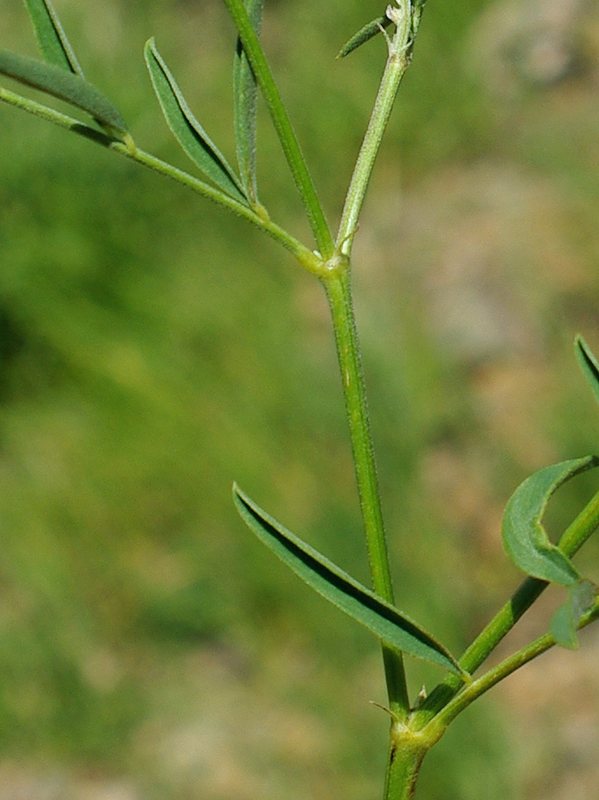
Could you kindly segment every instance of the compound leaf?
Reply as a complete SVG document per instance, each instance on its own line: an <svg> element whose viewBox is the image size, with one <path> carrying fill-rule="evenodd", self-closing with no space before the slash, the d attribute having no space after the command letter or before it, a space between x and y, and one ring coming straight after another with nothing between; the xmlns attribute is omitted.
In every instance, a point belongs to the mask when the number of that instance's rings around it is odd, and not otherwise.
<svg viewBox="0 0 599 800"><path fill-rule="evenodd" d="M83 72L65 33L58 16L50 0L24 0L28 12L32 22L41 53L47 61L69 72L83 76Z"/></svg>
<svg viewBox="0 0 599 800"><path fill-rule="evenodd" d="M504 547L512 562L530 576L567 586L571 586L580 580L580 576L570 559L555 545L551 543L542 524L542 518L549 499L562 484L579 474L598 465L599 458L592 456L570 460L541 469L525 480L516 490L508 502L504 513L502 531Z"/></svg>
<svg viewBox="0 0 599 800"><path fill-rule="evenodd" d="M94 86L82 77L55 65L0 49L0 73L29 86L47 93L89 113L116 138L126 141L130 139L126 125L120 113L108 98Z"/></svg>
<svg viewBox="0 0 599 800"><path fill-rule="evenodd" d="M156 48L154 40L150 38L145 47L145 58L153 86L167 124L180 145L206 176L228 195L241 202L247 204L247 199L239 180L221 153L192 113L172 74Z"/></svg>
<svg viewBox="0 0 599 800"><path fill-rule="evenodd" d="M258 539L306 583L314 590L352 618L367 628L384 642L412 656L426 660L466 677L454 658L444 647L418 625L381 598L358 582L259 508L255 503L235 486L234 499L239 514Z"/></svg>
<svg viewBox="0 0 599 800"><path fill-rule="evenodd" d="M237 157L241 180L250 203L255 206L257 200L256 169L256 133L257 99L258 91L257 82L242 45L238 36L234 61L233 79L234 87L234 120ZM260 31L263 7L263 0L245 0L249 19L258 35Z"/></svg>
<svg viewBox="0 0 599 800"><path fill-rule="evenodd" d="M576 353L580 366L592 389L598 401L599 399L599 363L582 336L577 336L575 340L575 345Z"/></svg>

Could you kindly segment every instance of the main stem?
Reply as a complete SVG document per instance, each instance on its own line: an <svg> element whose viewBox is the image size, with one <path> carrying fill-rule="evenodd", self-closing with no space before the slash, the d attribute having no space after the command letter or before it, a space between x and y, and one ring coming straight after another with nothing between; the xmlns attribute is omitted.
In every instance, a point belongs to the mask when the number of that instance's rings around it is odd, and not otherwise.
<svg viewBox="0 0 599 800"><path fill-rule="evenodd" d="M351 442L357 486L364 527L373 587L378 594L390 603L394 603L394 597L371 432L367 406L365 385L361 366L360 353L351 294L350 267L342 265L323 281L330 307L336 343ZM383 655L390 711L397 719L405 719L409 712L409 702L402 656L400 652L383 645Z"/></svg>
<svg viewBox="0 0 599 800"><path fill-rule="evenodd" d="M412 800L415 792L417 779L423 759L432 744L420 742L418 738L395 723L391 729L389 756L385 785L384 798L391 800Z"/></svg>
<svg viewBox="0 0 599 800"><path fill-rule="evenodd" d="M397 0L398 7L394 12L395 33L392 40L387 39L389 54L368 126L348 188L336 241L334 257L328 261L332 270L321 279L326 291L331 312L350 434L358 492L366 539L373 589L390 603L394 603L394 597L371 432L352 300L350 262L353 240L372 171L401 80L410 62L414 18L410 0ZM384 795L387 800L408 800L413 796L417 775L426 749L399 746L397 734L409 717L410 709L405 671L402 654L383 643L382 650L389 706L392 718Z"/></svg>

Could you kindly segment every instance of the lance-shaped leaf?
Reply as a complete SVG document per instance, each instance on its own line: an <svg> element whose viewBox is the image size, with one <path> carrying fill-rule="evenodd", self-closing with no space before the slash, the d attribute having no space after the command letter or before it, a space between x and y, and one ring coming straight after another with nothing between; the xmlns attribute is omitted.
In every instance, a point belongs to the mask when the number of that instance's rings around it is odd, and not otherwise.
<svg viewBox="0 0 599 800"><path fill-rule="evenodd" d="M244 203L247 201L241 184L221 153L192 113L172 74L157 50L152 38L145 45L145 58L155 92L168 126L183 149L209 179L228 195Z"/></svg>
<svg viewBox="0 0 599 800"><path fill-rule="evenodd" d="M236 48L233 73L234 91L234 121L237 158L242 183L246 194L251 204L255 205L257 201L256 168L256 147L257 83L252 69L246 56L240 39L238 38ZM258 34L260 33L263 5L263 0L247 0L247 6L248 16L252 25Z"/></svg>
<svg viewBox="0 0 599 800"><path fill-rule="evenodd" d="M558 645L570 649L577 649L579 645L577 632L582 616L593 608L597 597L597 587L589 580L580 580L568 588L568 597L566 601L553 615L550 625L550 631Z"/></svg>
<svg viewBox="0 0 599 800"><path fill-rule="evenodd" d="M337 58L342 58L347 56L363 44L381 32L385 28L391 25L391 21L385 14L373 20L365 25L350 38L339 51Z"/></svg>
<svg viewBox="0 0 599 800"><path fill-rule="evenodd" d="M381 640L409 655L426 660L466 677L454 658L444 647L418 625L374 593L363 586L267 514L235 486L234 499L238 512L251 530L272 552L314 590L352 618L367 628Z"/></svg>
<svg viewBox="0 0 599 800"><path fill-rule="evenodd" d="M599 362L590 349L588 345L581 336L577 336L575 340L575 348L577 357L582 370L590 385L598 401L599 399Z"/></svg>
<svg viewBox="0 0 599 800"><path fill-rule="evenodd" d="M580 580L580 575L569 558L555 545L551 543L542 524L542 518L549 499L562 484L579 474L598 465L599 460L595 455L582 458L570 460L541 469L525 480L516 490L508 502L504 513L502 535L505 550L515 565L531 576L566 586L571 586Z"/></svg>
<svg viewBox="0 0 599 800"><path fill-rule="evenodd" d="M83 72L65 33L58 16L50 0L24 0L26 7L31 19L41 53L47 61L67 71L83 76Z"/></svg>
<svg viewBox="0 0 599 800"><path fill-rule="evenodd" d="M58 66L0 49L0 73L29 86L47 93L85 111L91 115L116 137L125 141L130 140L126 125L120 113L108 98L94 86L80 76L67 71Z"/></svg>

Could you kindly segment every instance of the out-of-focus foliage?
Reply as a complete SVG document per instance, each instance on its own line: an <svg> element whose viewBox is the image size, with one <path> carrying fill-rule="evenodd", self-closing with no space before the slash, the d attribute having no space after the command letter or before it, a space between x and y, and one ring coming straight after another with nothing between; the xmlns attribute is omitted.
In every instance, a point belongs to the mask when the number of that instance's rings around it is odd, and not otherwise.
<svg viewBox="0 0 599 800"><path fill-rule="evenodd" d="M7 107L0 107L0 522L2 549L0 564L0 799L18 787L29 797L159 799L260 800L377 796L386 725L367 700L385 701L378 653L369 637L294 581L246 533L230 502L232 479L362 581L367 580L334 354L319 286L268 239L182 190L94 146ZM519 579L500 553L501 507L519 482L538 467L597 449L597 411L575 365L571 344L577 330L599 351L597 251L599 109L596 102L599 56L598 15L584 2L430 2L375 177L356 246L357 302L388 523L402 607L459 651ZM499 690L507 708L503 723L488 699L464 717L430 756L422 777L422 796L447 800L559 797L565 786L597 787L596 640L590 630L579 654L550 654ZM167 0L91 3L55 0L87 76L116 102L142 147L187 166L162 120L143 66L143 42L154 33L189 102L230 160L234 152L230 84L235 34L219 2ZM386 53L381 36L341 62L333 59L343 41L381 9L374 3L292 3L285 0L265 9L264 40L331 218L337 215ZM307 238L292 186L261 108L258 161L262 200L279 220ZM22 3L2 3L2 47L35 55ZM570 520L593 484L592 473L564 490L547 523L554 532ZM437 673L413 665L414 690ZM547 625L548 613L523 624L528 633ZM505 719L515 726L515 744L505 746ZM585 557L591 573L599 550L592 542ZM422 534L406 550L402 532ZM568 769L575 748L577 772Z"/></svg>

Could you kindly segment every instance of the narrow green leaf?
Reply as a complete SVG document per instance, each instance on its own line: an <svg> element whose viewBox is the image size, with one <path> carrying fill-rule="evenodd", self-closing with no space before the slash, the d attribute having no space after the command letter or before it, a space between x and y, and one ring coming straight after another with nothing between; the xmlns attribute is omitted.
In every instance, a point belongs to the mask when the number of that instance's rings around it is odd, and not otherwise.
<svg viewBox="0 0 599 800"><path fill-rule="evenodd" d="M26 7L31 19L41 53L47 61L67 71L83 76L83 72L61 24L57 14L50 0L24 0Z"/></svg>
<svg viewBox="0 0 599 800"><path fill-rule="evenodd" d="M599 362L590 349L588 345L582 336L577 336L575 340L575 347L576 353L580 366L592 389L598 401L599 399Z"/></svg>
<svg viewBox="0 0 599 800"><path fill-rule="evenodd" d="M391 21L385 14L373 20L365 25L350 38L343 46L338 53L337 58L342 58L347 56L363 44L381 32L385 28L391 25Z"/></svg>
<svg viewBox="0 0 599 800"><path fill-rule="evenodd" d="M192 113L172 74L157 50L152 38L145 45L145 58L155 92L168 126L183 149L202 171L205 175L230 196L242 202L247 202L242 186L223 156Z"/></svg>
<svg viewBox="0 0 599 800"><path fill-rule="evenodd" d="M321 255L327 260L335 253L333 238L308 167L273 75L259 38L251 23L243 0L224 0L234 22L271 117L276 132L306 212Z"/></svg>
<svg viewBox="0 0 599 800"><path fill-rule="evenodd" d="M240 39L238 37L234 62L234 121L237 156L241 180L248 198L252 205L257 204L256 163L256 128L257 106L257 82L244 50ZM247 0L247 6L248 16L257 34L260 34L263 5L263 0Z"/></svg>
<svg viewBox="0 0 599 800"><path fill-rule="evenodd" d="M582 616L592 609L596 601L597 595L597 587L590 581L582 579L568 588L568 597L566 601L553 615L550 625L550 631L558 645L570 649L577 649L579 645L577 633Z"/></svg>
<svg viewBox="0 0 599 800"><path fill-rule="evenodd" d="M442 666L454 673L466 676L450 653L430 635L391 605L359 583L267 514L235 486L234 499L238 512L257 538L314 590L388 644L410 655Z"/></svg>
<svg viewBox="0 0 599 800"><path fill-rule="evenodd" d="M514 564L530 576L567 586L571 586L581 579L571 560L558 547L551 543L542 524L542 518L549 499L560 486L577 475L598 465L599 458L592 456L570 460L541 469L525 480L516 490L508 502L504 514L502 531L504 548Z"/></svg>
<svg viewBox="0 0 599 800"><path fill-rule="evenodd" d="M104 94L83 78L54 65L4 50L0 50L0 73L69 103L85 111L91 115L117 138L127 142L131 141L127 131L127 127L120 113Z"/></svg>

